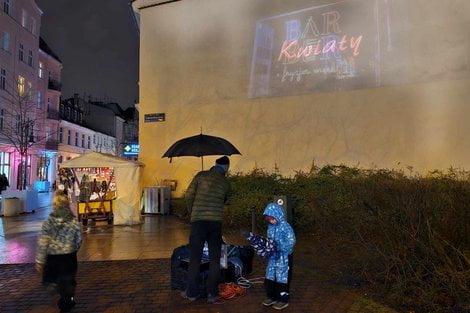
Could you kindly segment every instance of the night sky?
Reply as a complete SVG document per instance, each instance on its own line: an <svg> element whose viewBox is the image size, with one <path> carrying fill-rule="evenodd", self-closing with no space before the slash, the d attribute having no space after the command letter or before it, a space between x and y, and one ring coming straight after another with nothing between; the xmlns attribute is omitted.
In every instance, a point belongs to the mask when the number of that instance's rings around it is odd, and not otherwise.
<svg viewBox="0 0 470 313"><path fill-rule="evenodd" d="M61 58L63 66L62 75L62 98L72 97L74 93L92 95L93 99L117 102L125 109L133 104L138 98L138 62L139 36L128 0L36 0L36 2L43 11L41 30L41 35L56 54Z"/></svg>

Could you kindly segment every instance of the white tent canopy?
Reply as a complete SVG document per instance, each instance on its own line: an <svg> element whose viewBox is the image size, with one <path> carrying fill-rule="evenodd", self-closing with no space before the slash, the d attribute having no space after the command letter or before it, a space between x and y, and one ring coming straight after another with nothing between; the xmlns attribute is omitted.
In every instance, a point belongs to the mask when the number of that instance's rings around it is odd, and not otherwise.
<svg viewBox="0 0 470 313"><path fill-rule="evenodd" d="M114 225L127 225L140 224L141 220L140 203L142 190L141 173L141 168L145 165L140 162L132 161L106 154L95 152L90 152L83 155L59 164L60 167L65 168L113 168L115 178L117 193L117 198L113 209L114 217Z"/></svg>

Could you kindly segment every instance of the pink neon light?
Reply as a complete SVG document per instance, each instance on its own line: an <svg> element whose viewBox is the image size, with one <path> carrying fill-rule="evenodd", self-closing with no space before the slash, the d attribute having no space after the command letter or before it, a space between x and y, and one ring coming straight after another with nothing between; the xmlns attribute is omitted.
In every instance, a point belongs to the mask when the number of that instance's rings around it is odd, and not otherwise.
<svg viewBox="0 0 470 313"><path fill-rule="evenodd" d="M295 40L290 42L286 41L283 42L279 56L277 61L281 61L284 57L289 61L295 59L299 59L303 56L307 57L311 55L318 55L322 53L335 52L337 49L342 52L350 49L355 57L360 54L360 48L363 38L363 34L357 37L351 36L347 41L347 35L343 35L342 39L338 43L335 39L325 42L324 45L322 40L318 40L315 45L308 45L299 47L299 41Z"/></svg>

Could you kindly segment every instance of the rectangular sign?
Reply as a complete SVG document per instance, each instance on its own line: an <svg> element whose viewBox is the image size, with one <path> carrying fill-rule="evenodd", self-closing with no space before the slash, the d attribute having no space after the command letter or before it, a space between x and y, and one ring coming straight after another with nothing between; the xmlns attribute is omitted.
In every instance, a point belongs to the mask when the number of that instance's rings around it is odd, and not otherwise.
<svg viewBox="0 0 470 313"><path fill-rule="evenodd" d="M372 87L380 85L380 48L378 26L377 0L347 0L335 3L308 8L267 18L257 21L253 51L249 90L249 97L281 96Z"/></svg>
<svg viewBox="0 0 470 313"><path fill-rule="evenodd" d="M145 114L144 117L144 122L161 122L165 121L165 113L153 113L151 114Z"/></svg>
<svg viewBox="0 0 470 313"><path fill-rule="evenodd" d="M123 155L126 156L138 156L139 154L140 147L139 144L125 144L123 150Z"/></svg>

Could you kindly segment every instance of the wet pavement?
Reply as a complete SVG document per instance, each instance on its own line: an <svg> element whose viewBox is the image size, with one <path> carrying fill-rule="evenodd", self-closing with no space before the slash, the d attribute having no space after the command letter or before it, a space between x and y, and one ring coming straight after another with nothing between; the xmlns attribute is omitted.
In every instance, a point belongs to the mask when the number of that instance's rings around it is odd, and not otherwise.
<svg viewBox="0 0 470 313"><path fill-rule="evenodd" d="M78 255L79 261L94 261L117 260L169 258L174 248L188 242L189 226L173 216L144 216L144 224L135 226L116 226L108 225L104 222L98 222L94 225L83 229L83 243ZM40 208L33 214L28 214L11 217L0 217L0 264L33 263L35 256L38 237L42 224L50 212L50 200L52 193L39 194Z"/></svg>
<svg viewBox="0 0 470 313"><path fill-rule="evenodd" d="M80 262L77 278L76 300L77 304L72 312L97 313L134 313L138 312L159 313L214 313L218 312L235 313L258 313L275 311L260 305L264 298L264 290L261 284L253 285L247 292L245 296L227 301L219 305L209 304L203 299L191 302L182 298L177 290L172 290L170 286L170 263L168 259ZM18 265L0 265L0 313L48 313L57 312L55 304L59 297L48 295L40 283L40 277L34 270L33 264L22 264ZM355 313L360 312L354 309L355 295L347 291L325 288L317 281L303 278L298 274L298 278L294 280L291 291L291 306L282 311L288 312ZM256 276L263 275L260 266L256 266L257 270Z"/></svg>
<svg viewBox="0 0 470 313"><path fill-rule="evenodd" d="M274 311L259 305L265 296L262 284L254 284L243 297L231 300L221 305L209 305L203 300L190 302L181 298L178 291L170 289L170 259L173 249L188 242L189 225L173 216L150 215L144 217L144 224L134 226L114 226L101 222L84 229L82 246L78 254L79 264L77 279L78 283L76 295L77 305L73 311L90 313L179 312L238 312L252 313ZM51 194L41 194L39 201L42 207L32 214L0 218L0 313L39 313L58 312L55 304L58 298L56 295L48 295L40 283L40 275L34 271L34 260L38 235L42 224L49 214ZM394 312L380 307L372 310L365 305L359 291L332 285L321 279L316 275L311 275L311 265L303 266L302 256L298 255L294 267L294 273L291 292L291 305L283 311L290 312L355 313ZM247 278L263 277L264 266L256 256L253 274ZM225 234L227 243L240 244L238 234Z"/></svg>

